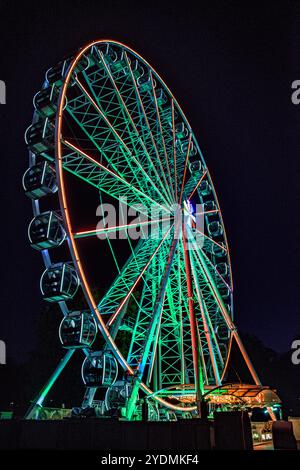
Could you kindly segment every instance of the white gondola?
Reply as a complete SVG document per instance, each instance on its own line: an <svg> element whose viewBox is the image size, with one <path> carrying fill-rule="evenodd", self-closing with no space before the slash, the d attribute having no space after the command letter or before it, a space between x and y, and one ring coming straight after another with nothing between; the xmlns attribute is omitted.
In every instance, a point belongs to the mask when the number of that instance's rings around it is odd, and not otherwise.
<svg viewBox="0 0 300 470"><path fill-rule="evenodd" d="M110 55L108 52L105 56L105 59L108 63L110 67L111 72L114 73L118 73L123 72L126 76L129 72L127 61L130 65L130 60L127 56L127 60L126 59L125 52L123 51L117 51L113 50L110 46L109 50L111 51Z"/></svg>
<svg viewBox="0 0 300 470"><path fill-rule="evenodd" d="M94 318L89 311L75 311L69 313L65 316L60 324L59 331L59 337L62 344L64 348L87 348L91 347L95 340L97 333L97 326Z"/></svg>
<svg viewBox="0 0 300 470"><path fill-rule="evenodd" d="M28 230L28 236L31 246L37 250L41 250L53 248L60 246L64 241L66 237L66 233L62 224L62 220L61 216L57 213L52 211L47 211L49 212L42 213L33 218L29 225Z"/></svg>
<svg viewBox="0 0 300 470"><path fill-rule="evenodd" d="M114 356L109 352L94 352L87 356L82 365L82 377L84 384L88 387L107 387L112 385L116 380L118 372L118 367L117 362Z"/></svg>
<svg viewBox="0 0 300 470"><path fill-rule="evenodd" d="M210 200L212 201L208 201L203 204L203 209L206 214L208 217L214 215L216 215L215 214L217 210L217 206L215 202L215 201Z"/></svg>
<svg viewBox="0 0 300 470"><path fill-rule="evenodd" d="M190 171L192 175L196 175L201 172L202 168L202 164L200 160L196 160L196 161L190 163L189 168Z"/></svg>
<svg viewBox="0 0 300 470"><path fill-rule="evenodd" d="M132 65L131 67L134 78L137 80L145 74L145 70L141 64L138 60L135 60Z"/></svg>
<svg viewBox="0 0 300 470"><path fill-rule="evenodd" d="M108 388L105 397L105 406L107 410L117 409L120 407L125 406L128 399L132 391L132 383L125 380L118 380Z"/></svg>
<svg viewBox="0 0 300 470"><path fill-rule="evenodd" d="M78 289L79 285L79 279L77 273L75 269L71 263L58 263L52 265L45 270L41 277L40 283L40 287L44 300L51 302L58 302L64 300L68 300L72 299L75 295Z"/></svg>
<svg viewBox="0 0 300 470"><path fill-rule="evenodd" d="M215 332L216 332L217 337L219 340L220 341L226 341L229 339L230 335L230 331L226 325L224 324L219 324L216 328Z"/></svg>
<svg viewBox="0 0 300 470"><path fill-rule="evenodd" d="M33 102L35 108L39 113L46 117L52 117L56 113L59 93L56 87L53 85L45 88L35 95Z"/></svg>
<svg viewBox="0 0 300 470"><path fill-rule="evenodd" d="M60 62L46 72L46 80L50 83L48 84L54 85L58 87L60 87L63 83L64 76L65 76L71 61L71 57L67 59Z"/></svg>
<svg viewBox="0 0 300 470"><path fill-rule="evenodd" d="M193 142L191 140L190 144L188 140L180 141L182 140L177 140L176 143L176 148L177 154L183 156L183 155L187 155L187 153L189 153L189 157L195 156L197 153L197 149Z"/></svg>
<svg viewBox="0 0 300 470"><path fill-rule="evenodd" d="M54 123L51 122L49 118L41 119L35 123L30 126L26 131L25 136L25 140L28 147L35 155L41 155L46 156L53 157L54 149L54 134L55 130Z"/></svg>
<svg viewBox="0 0 300 470"><path fill-rule="evenodd" d="M219 292L223 299L228 299L230 296L231 291L230 290L224 283L223 283L218 286L218 288Z"/></svg>
<svg viewBox="0 0 300 470"><path fill-rule="evenodd" d="M223 234L223 228L219 221L213 221L208 224L208 232L211 237L215 237L220 236Z"/></svg>
<svg viewBox="0 0 300 470"><path fill-rule="evenodd" d="M202 196L207 196L211 193L212 189L208 181L205 180L200 183L199 190Z"/></svg>
<svg viewBox="0 0 300 470"><path fill-rule="evenodd" d="M151 76L149 75L143 75L137 79L137 84L140 92L144 93L144 92L153 90L152 89L152 83ZM156 82L153 78L153 86L155 89L156 83Z"/></svg>
<svg viewBox="0 0 300 470"><path fill-rule="evenodd" d="M215 244L217 243L212 243L211 250L211 252L215 257L220 258L225 256L226 254L226 248L224 244L225 243L221 243Z"/></svg>
<svg viewBox="0 0 300 470"><path fill-rule="evenodd" d="M167 101L167 97L163 89L159 88L160 89L156 89L155 92L156 100L158 107L162 107Z"/></svg>
<svg viewBox="0 0 300 470"><path fill-rule="evenodd" d="M44 161L36 164L27 169L23 176L23 187L26 195L32 199L38 199L45 196L49 194L55 193L58 189L56 181L55 170L50 166L48 162Z"/></svg>
<svg viewBox="0 0 300 470"><path fill-rule="evenodd" d="M229 267L227 263L223 262L216 264L215 269L216 267L217 272L223 277L227 276L229 272Z"/></svg>
<svg viewBox="0 0 300 470"><path fill-rule="evenodd" d="M186 138L188 135L188 130L184 123L182 122L175 124L175 128L176 140L180 140Z"/></svg>

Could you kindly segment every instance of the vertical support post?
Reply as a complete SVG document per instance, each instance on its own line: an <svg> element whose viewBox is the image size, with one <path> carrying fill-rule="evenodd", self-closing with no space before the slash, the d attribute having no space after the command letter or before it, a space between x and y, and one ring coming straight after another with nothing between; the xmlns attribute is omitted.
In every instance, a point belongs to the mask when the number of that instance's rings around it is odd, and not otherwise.
<svg viewBox="0 0 300 470"><path fill-rule="evenodd" d="M25 416L25 419L33 419L36 411L37 407L42 407L44 401L52 387L56 381L74 353L75 349L69 349L65 355L60 361L55 370L47 382L37 396L33 401L30 407Z"/></svg>
<svg viewBox="0 0 300 470"><path fill-rule="evenodd" d="M162 355L161 352L161 339L159 338L157 350L158 354L158 389L159 391L162 387L162 372L161 361L160 359Z"/></svg>
<svg viewBox="0 0 300 470"><path fill-rule="evenodd" d="M205 308L203 300L201 296L200 289L196 275L193 258L191 255L190 259L192 271L193 276L200 309L201 313L201 316L203 324L204 332L208 346L215 379L216 385L221 385L221 382L218 367L214 350L211 336L205 314Z"/></svg>
<svg viewBox="0 0 300 470"><path fill-rule="evenodd" d="M192 286L191 270L191 266L189 254L187 245L185 224L183 224L182 233L183 237L184 255L186 275L187 286L188 296L188 303L190 323L191 335L192 350L195 380L196 398L198 416L201 418L201 407L203 392L203 379L201 366L200 361L200 355L198 338L197 331L197 324L194 309L193 291Z"/></svg>
<svg viewBox="0 0 300 470"><path fill-rule="evenodd" d="M91 406L94 399L95 395L97 391L97 387L87 387L85 392L81 407L81 408L85 408Z"/></svg>
<svg viewBox="0 0 300 470"><path fill-rule="evenodd" d="M178 240L178 229L176 225L174 235L167 262L164 269L164 273L162 277L160 288L159 288L154 306L153 316L149 326L147 336L144 344L142 358L136 370L131 395L127 403L126 418L131 421L136 404L139 389L145 369L147 359L148 359L151 347L154 343L158 333L157 329L159 328L166 288L174 255ZM153 353L155 353L154 349Z"/></svg>
<svg viewBox="0 0 300 470"><path fill-rule="evenodd" d="M155 393L158 389L158 369L157 365L158 361L157 362L158 357L157 352L156 350L155 360L154 361L153 378L153 390Z"/></svg>

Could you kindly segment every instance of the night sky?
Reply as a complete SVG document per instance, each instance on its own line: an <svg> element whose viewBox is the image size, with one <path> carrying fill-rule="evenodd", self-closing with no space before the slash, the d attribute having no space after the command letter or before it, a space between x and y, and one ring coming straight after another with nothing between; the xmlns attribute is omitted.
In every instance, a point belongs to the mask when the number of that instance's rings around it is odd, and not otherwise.
<svg viewBox="0 0 300 470"><path fill-rule="evenodd" d="M300 107L291 103L291 82L300 78L300 2L261 2L257 9L249 2L195 2L196 8L189 2L182 2L180 7L164 2L97 1L26 2L0 1L0 79L5 80L7 88L7 105L0 105L1 199L1 294L0 339L7 341L7 355L21 359L35 346L34 323L43 306L39 289L39 280L43 267L40 255L30 248L27 238L27 226L32 217L30 200L23 194L21 179L29 161L23 137L25 130L32 121L32 97L40 89L45 71L66 55L93 39L110 38L124 42L142 55L162 76L181 105L193 128L214 181L222 210L231 252L235 290L235 319L240 331L254 334L267 345L278 351L288 351L293 338L300 333L299 296L299 248Z"/></svg>

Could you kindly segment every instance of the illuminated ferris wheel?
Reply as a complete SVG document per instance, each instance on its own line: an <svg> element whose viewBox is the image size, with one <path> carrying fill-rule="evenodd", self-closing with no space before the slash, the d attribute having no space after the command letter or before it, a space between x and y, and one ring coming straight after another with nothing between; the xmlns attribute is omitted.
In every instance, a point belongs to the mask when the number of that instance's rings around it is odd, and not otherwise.
<svg viewBox="0 0 300 470"><path fill-rule="evenodd" d="M44 300L59 303L63 316L59 330L60 340L67 353L33 405L41 408L49 390L76 350L82 350L85 356L82 367L82 377L87 390L81 407L93 406L97 390L105 390L102 407L103 414L114 408L121 409L126 419L137 419L142 397L150 404L152 415L159 415L159 408L176 413L200 413L203 397L223 384L232 341L236 340L256 384L260 383L233 324L232 277L229 252L221 211L212 180L193 131L175 98L155 70L139 55L128 47L115 41L99 40L88 45L47 71L43 88L34 96L34 120L26 132L25 139L30 152L30 165L23 178L24 193L32 199L34 217L29 226L28 233L31 245L42 253L45 269L39 281ZM91 238L98 240L93 262L101 264L104 254L110 253L109 270L115 269L113 281L102 290L90 273L86 254ZM94 209L105 204L118 206L118 223L108 220L100 226L85 227L84 200ZM85 296L85 309L76 308L76 299L80 292ZM129 222L125 212L134 207L139 216ZM98 333L104 340L100 351L92 345ZM132 239L132 228L141 235L138 239ZM73 203L79 198L81 203L77 210ZM108 270L103 263L102 271Z"/></svg>

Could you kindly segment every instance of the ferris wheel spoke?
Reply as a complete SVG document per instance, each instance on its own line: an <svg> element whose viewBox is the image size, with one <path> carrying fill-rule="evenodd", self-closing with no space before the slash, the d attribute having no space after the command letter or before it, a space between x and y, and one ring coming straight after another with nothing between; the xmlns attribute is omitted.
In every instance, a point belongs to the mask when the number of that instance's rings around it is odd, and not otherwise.
<svg viewBox="0 0 300 470"><path fill-rule="evenodd" d="M69 171L104 192L122 202L130 206L140 204L142 208L146 208L140 212L147 213L150 209L154 214L156 210L166 214L170 212L167 206L163 206L122 177L121 177L110 169L67 140L64 140L63 144L70 151L62 157L63 168Z"/></svg>
<svg viewBox="0 0 300 470"><path fill-rule="evenodd" d="M206 278L203 273L203 265L201 260L205 263L205 267L208 271L216 283L221 279L224 284L230 293L231 289L225 281L220 275L207 256L200 246L192 238L193 249L191 250L192 254L191 255L196 262L193 264L198 280L200 287L200 290L203 297L203 289L206 293L206 297L204 300L204 304L209 304L210 309L214 310L218 304L216 297L212 293L207 283ZM216 287L216 288L220 296L218 288ZM200 281L203 283L200 285Z"/></svg>
<svg viewBox="0 0 300 470"><path fill-rule="evenodd" d="M227 248L223 245L220 243L219 243L212 238L207 235L203 232L196 228L194 230L200 235L200 239L202 239L201 241L205 240L204 241L203 249L209 251L207 252L211 252L211 247L214 245L221 249L223 251L221 252L227 253ZM191 238L194 239L194 236L195 235L191 234ZM207 245L204 244L207 243Z"/></svg>
<svg viewBox="0 0 300 470"><path fill-rule="evenodd" d="M207 174L207 170L205 170L199 179L194 187L190 193L188 197L188 199L191 199L200 185L204 178Z"/></svg>
<svg viewBox="0 0 300 470"><path fill-rule="evenodd" d="M177 164L176 145L176 139L175 122L175 118L174 101L172 97L171 103L172 123L172 137L173 155L174 173L175 193L175 197L176 201L178 197L178 185L177 168Z"/></svg>
<svg viewBox="0 0 300 470"><path fill-rule="evenodd" d="M148 336L150 325L152 320L154 305L154 299L156 298L168 258L168 253L170 246L169 244L163 247L158 254L152 261L151 266L148 271L143 290L143 295L138 315L134 326L128 358L128 362L136 369L140 366L144 352L146 337L151 343L150 351L146 360L145 364L148 368L147 379L146 383L149 385L149 383L152 377L153 366L157 358L157 350L158 340L160 329L158 324L153 339ZM155 376L154 383L157 382L155 388L160 387L160 378Z"/></svg>
<svg viewBox="0 0 300 470"><path fill-rule="evenodd" d="M180 328L180 332L181 354L181 383L184 384L186 377L186 361L185 357L184 338L183 317L184 303L184 299L188 296L184 296L183 293L184 286L182 281L184 273L182 271L182 265L180 245L177 251L177 270L176 268L177 278L178 294L177 299L179 316Z"/></svg>
<svg viewBox="0 0 300 470"><path fill-rule="evenodd" d="M192 252L190 257L191 265L194 282L195 285L198 302L200 309L201 317L203 326L203 330L206 340L213 369L214 376L216 385L221 385L221 379L217 361L216 357L216 353L211 335L212 332L209 327L206 316L205 306L201 294L197 276L194 264ZM222 365L223 367L223 360Z"/></svg>
<svg viewBox="0 0 300 470"><path fill-rule="evenodd" d="M195 304L196 317L197 335L199 343L200 349L200 362L205 383L208 384L208 374L205 356L204 352L207 353L207 344L206 337L203 332L203 324L202 319L197 309L197 304ZM189 327L185 334L186 338L186 348L189 353L189 368L190 374L193 378L193 361L191 344L190 331ZM183 297L183 301L187 319L189 318L188 295L187 290ZM181 257L184 255L184 247L181 239L180 248ZM182 263L181 268L182 276L185 276L185 267ZM202 330L200 332L199 321L201 322L202 326ZM188 325L190 323L188 320Z"/></svg>
<svg viewBox="0 0 300 470"><path fill-rule="evenodd" d="M145 259L153 256L153 250L158 247L148 241L140 241L132 254L121 270L111 286L107 291L107 292L101 300L98 307L101 309L103 314L112 315L117 311L120 312L122 308L130 297L134 289L133 287L138 283L137 278L139 280L144 279L144 276L147 271L147 263L145 263ZM138 276L137 277L137 272L142 275Z"/></svg>
<svg viewBox="0 0 300 470"><path fill-rule="evenodd" d="M182 247L182 240L179 241L177 253L177 267L179 291L178 306L179 304L179 316L181 324L180 327L180 335L182 348L181 349L182 374L181 379L183 384L192 382L194 381L194 377L193 356L191 342L191 337L188 302L188 296L186 280L186 276L184 260L184 255Z"/></svg>
<svg viewBox="0 0 300 470"><path fill-rule="evenodd" d="M197 255L197 250L201 250L202 254L204 257L207 264L207 267L210 271L212 275L217 283L221 282L224 287L228 288L232 293L232 287L226 282L224 278L219 272L215 265L214 265L200 245L194 242L194 248Z"/></svg>
<svg viewBox="0 0 300 470"><path fill-rule="evenodd" d="M144 350L145 340L148 336L148 330L152 318L154 305L154 300L157 296L157 294L168 258L168 256L170 249L170 243L163 245L157 256L154 257L144 279L143 292L137 317L134 323L128 356L128 362L132 367L137 368L139 365ZM147 363L148 367L148 381L151 374L156 354L157 336L154 341L155 345L152 348L152 352L148 357ZM157 377L157 383L161 383L159 377ZM160 387L160 386L156 384L155 388Z"/></svg>
<svg viewBox="0 0 300 470"><path fill-rule="evenodd" d="M105 313L111 315L107 323L107 327L111 327L118 316L128 298L130 297L135 288L141 280L149 267L152 261L167 239L171 231L172 225L165 233L161 240L154 240L150 239L145 241L140 242L140 248L135 251L135 258L131 257L124 267L119 275L116 279L113 284L99 304L99 309Z"/></svg>
<svg viewBox="0 0 300 470"><path fill-rule="evenodd" d="M149 76L150 75L152 91L155 108L160 132L160 137L163 149L163 153L164 153L167 171L167 176L168 174L172 194L174 203L176 199L175 197L174 186L174 182L171 175L169 160L167 152L163 130L160 113L157 101L152 73L150 70Z"/></svg>
<svg viewBox="0 0 300 470"><path fill-rule="evenodd" d="M125 101L126 100L125 96L123 97L117 84L110 70L109 66L106 61L102 52L100 52L102 62L109 77L112 85L117 95L121 110L124 117L123 119L125 128L127 128L128 133L131 137L133 135L132 141L137 140L137 144L140 148L135 150L136 153L139 153L141 161L141 165L150 164L149 170L151 170L154 172L156 180L159 184L164 194L166 194L166 187L163 183L151 158L147 149L144 141L137 127ZM129 129L129 123L132 127L132 130ZM172 200L169 200L170 205Z"/></svg>
<svg viewBox="0 0 300 470"><path fill-rule="evenodd" d="M79 231L74 233L73 235L75 239L80 238L92 237L102 235L116 234L118 232L127 231L134 228L147 227L150 225L158 225L158 226L162 223L167 222L171 222L173 219L173 217L162 218L153 220L141 221L134 223L130 223L116 226L112 226L95 229Z"/></svg>
<svg viewBox="0 0 300 470"><path fill-rule="evenodd" d="M204 297L201 287L199 282L199 289L200 297L202 302L204 313L205 314L208 325L209 331L211 332L211 336L214 350L215 350L215 354L216 360L219 365L220 372L224 369L224 365L225 357L223 358L221 351L220 345L215 332L212 324L212 320L206 303L207 301ZM222 380L222 376L220 379Z"/></svg>
<svg viewBox="0 0 300 470"><path fill-rule="evenodd" d="M151 320L153 309L153 291L156 290L157 283L156 272L156 260L152 259L151 267L145 276L140 302L136 319L132 323L132 329L131 327L132 334L127 359L128 364L135 369L138 365L142 354L145 337L147 333L148 327Z"/></svg>
<svg viewBox="0 0 300 470"><path fill-rule="evenodd" d="M217 214L219 211L219 209L215 209L213 210L203 211L194 213L193 215L196 216L202 215Z"/></svg>
<svg viewBox="0 0 300 470"><path fill-rule="evenodd" d="M174 384L185 384L185 369L181 318L182 312L182 306L180 303L180 287L178 281L178 274L180 270L180 266L178 266L178 252L175 256L168 282L161 320L159 343L160 348L158 352L160 361L160 384L159 388L164 388ZM148 376L149 378L149 369Z"/></svg>
<svg viewBox="0 0 300 470"><path fill-rule="evenodd" d="M166 190L168 193L170 200L172 199L172 194L171 194L164 167L163 167L161 159L151 129L147 115L137 84L136 80L133 73L132 68L129 62L128 57L125 51L125 57L128 69L130 73L131 78L134 88L136 96L138 101L139 107L146 125L148 135L150 136L151 146L154 150L155 155L153 156L154 160L159 163L158 170L161 171L165 186ZM157 171L155 164L153 163L154 167ZM148 153L151 152L149 148Z"/></svg>
<svg viewBox="0 0 300 470"><path fill-rule="evenodd" d="M205 384L208 384L209 382L209 377L207 369L207 367L204 355L204 348L205 350L203 343L199 329L199 327L197 324L198 328L197 327L198 334L198 338L200 349L201 354L200 356L201 360L202 372L204 376L204 380Z"/></svg>
<svg viewBox="0 0 300 470"><path fill-rule="evenodd" d="M139 307L139 303L134 292L131 297L127 301L124 306L117 322L115 322L111 330L111 334L114 338L114 340L117 333L119 327L122 321L127 310L127 308L131 299L133 300L137 307ZM105 235L115 266L116 266L118 275L120 275L121 271L120 265L117 259L117 257L108 234ZM134 259L138 267L138 261L136 255L137 250L138 252L138 246L135 248L133 247L127 232L126 233L126 237L130 248L131 254L131 258ZM120 211L121 220L124 226L124 208L121 204ZM100 202L101 206L103 203L102 194L103 193L99 192Z"/></svg>
<svg viewBox="0 0 300 470"><path fill-rule="evenodd" d="M80 80L76 76L75 81L88 100L99 114L99 115L119 144L124 150L124 155L126 159L127 164L129 168L133 168L133 162L136 168L132 170L132 175L138 184L139 179L143 179L148 182L153 189L160 197L163 202L167 202L164 195L162 194L141 164L131 151L128 146L124 141L122 137L108 118L101 108L99 102L96 102L89 92ZM86 75L85 74L86 80L88 80ZM99 150L98 144L97 146L98 150Z"/></svg>
<svg viewBox="0 0 300 470"><path fill-rule="evenodd" d="M178 227L175 227L174 235L168 257L163 271L162 276L153 308L153 314L147 331L147 335L144 342L143 352L136 371L134 385L127 406L127 416L130 420L136 403L139 388L142 381L145 369L150 352L152 351L152 357L154 357L156 350L157 341L161 319L164 299L173 259L178 242Z"/></svg>
<svg viewBox="0 0 300 470"><path fill-rule="evenodd" d="M109 320L107 324L108 327L112 327L111 326L115 321L117 319L120 312L128 298L131 296L134 289L143 278L150 266L153 259L154 259L162 245L165 240L163 239L151 256L149 260L146 264L141 272L135 281L133 285L122 300L120 304L117 309Z"/></svg>
<svg viewBox="0 0 300 470"><path fill-rule="evenodd" d="M176 247L166 289L166 294L164 299L160 325L157 331L150 363L148 371L147 383L149 384L154 371L153 382L158 383L158 389L165 388L173 384L185 384L185 363L182 327L181 285L178 278L180 271L180 253ZM154 361L159 361L159 375L157 370L153 371Z"/></svg>
<svg viewBox="0 0 300 470"><path fill-rule="evenodd" d="M192 251L195 258L198 264L202 264L201 263L200 259L202 258L205 263L205 268L209 271L217 286L218 292L220 287L223 287L227 289L228 293L232 293L232 289L229 285L221 275L206 254L203 249L194 242L194 246ZM200 251L201 253L201 258L200 255Z"/></svg>
<svg viewBox="0 0 300 470"><path fill-rule="evenodd" d="M131 183L132 179L133 174L137 184L136 175L131 163L127 158L126 153L122 147L117 142L111 131L108 130L106 125L102 129L101 121L96 112L94 119L93 126L83 120L81 116L85 116L85 113L80 113L76 110L78 106L71 108L71 103L67 109L69 115L73 120L85 134L87 137L89 142L92 143L94 148L89 150L96 151L96 153L100 155L101 164L104 158L108 165L119 177L126 177ZM96 128L98 133L96 136L94 130Z"/></svg>
<svg viewBox="0 0 300 470"><path fill-rule="evenodd" d="M184 179L182 187L182 200L191 200L197 190L201 184L204 179L208 174L207 170L204 170L203 173L199 171L199 172L189 172L191 173L188 179L187 179L186 175L187 173L188 161L185 161L185 165L184 163L183 168L182 174Z"/></svg>
<svg viewBox="0 0 300 470"><path fill-rule="evenodd" d="M192 139L192 134L190 133L189 137L187 150L186 155L183 172L182 181L180 192L179 200L179 204L181 204L183 195L184 188L186 177L188 164L190 151Z"/></svg>
<svg viewBox="0 0 300 470"><path fill-rule="evenodd" d="M195 379L194 378L194 374L193 351L191 341L191 336L189 316L188 299L188 295L186 291L182 300L182 336L183 346L184 368L184 383L193 383ZM201 352L202 360L204 359L203 350ZM205 362L203 361L201 366L205 367ZM183 271L182 273L185 280L185 272Z"/></svg>
<svg viewBox="0 0 300 470"><path fill-rule="evenodd" d="M124 129L127 129L127 134L123 132L122 141L126 138L127 142L124 154L126 161L126 166L131 169L131 175L133 174L136 181L140 184L143 175L148 181L165 202L166 204L171 203L171 201L161 180L142 140L138 132L131 116L124 102L121 101L120 111L117 114L116 109L114 109L113 113L109 113L109 107L105 112L100 105L100 99L95 93L87 75L84 71L83 74L84 77L98 106L105 115L112 115L111 119L118 119L118 124L114 127L120 129L120 112L124 115L124 106L128 115L127 120L123 115L123 125ZM127 148L129 144L127 136L129 135L132 147L131 155L135 155L138 157L133 160L132 158L128 158L128 153ZM160 185L162 192L159 190L152 178L154 176L155 181ZM132 160L136 163L138 170L132 166ZM129 129L128 117L133 128L133 130ZM120 93L114 81L113 82L116 88L113 88ZM148 164L144 159L144 154L148 159ZM154 170L155 175L151 175L151 170ZM113 166L113 161L111 158L111 163ZM149 161L151 166L148 168ZM114 121L111 122L113 127ZM140 145L140 149L136 147Z"/></svg>
<svg viewBox="0 0 300 470"><path fill-rule="evenodd" d="M112 129L107 129L107 125L105 125L103 130L103 122L91 125L82 118L87 113L77 112L75 106L72 110L71 103L68 107L68 111L70 115L77 123L95 146L100 155L106 159L110 167L112 167L115 173L122 177L126 176L129 182L134 186L134 180L136 186L139 186L141 181L139 178L139 171L132 166L133 159L129 158L127 149L118 143ZM94 131L87 131L88 128L99 130L97 136L95 136ZM168 204L166 200L162 197L162 201ZM148 189L150 195L152 191Z"/></svg>
<svg viewBox="0 0 300 470"><path fill-rule="evenodd" d="M168 283L169 283L170 271L169 272L169 276L166 282L166 289L162 294L162 298L160 312L158 313L159 317L155 332L150 349L148 360L146 358L146 365L148 361L149 361L146 383L148 386L152 378L152 376L155 362L158 358L161 367L161 354L162 344L158 341L162 339L161 332L161 327L162 317L164 312L164 308L166 296ZM167 253L163 256L161 251L159 254L160 276L161 274L160 281L158 285L157 292L159 292L160 285L162 281L165 270L167 268L169 256L169 253ZM161 385L162 380L159 380ZM157 350L159 345L159 351ZM140 362L138 366L140 368Z"/></svg>
<svg viewBox="0 0 300 470"><path fill-rule="evenodd" d="M140 367L145 349L145 338L151 342L148 357L144 360L147 367L147 378L146 382L148 386L152 379L153 386L151 387L156 391L161 388L162 381L161 376L161 338L161 329L159 320L153 339L149 335L150 324L152 320L154 304L153 299L156 298L168 258L167 247L165 246L165 253L160 252L158 257L152 262L151 270L148 274L148 279L144 286L143 294L139 312L134 327L128 357L128 361L130 365L136 369ZM156 366L159 362L159 374ZM161 315L163 310L162 306Z"/></svg>
<svg viewBox="0 0 300 470"><path fill-rule="evenodd" d="M189 317L190 323L191 341L193 361L194 375L195 388L196 394L196 400L198 412L201 416L200 404L204 389L203 378L203 373L201 365L200 356L200 346L198 338L199 333L197 321L195 314L194 305L193 290L191 272L191 263L188 248L186 234L187 227L183 224L182 236L184 256L184 262L185 266L188 301Z"/></svg>
<svg viewBox="0 0 300 470"><path fill-rule="evenodd" d="M212 297L211 298L210 303L214 303L212 304L218 306L220 305L220 299L226 309L223 299L216 285L211 272L207 264L206 259L202 250L196 250L193 252L194 256L195 261L196 259L196 264L194 264L197 273L198 279L202 280L202 286L205 286L206 292L208 291ZM207 278L206 273L209 273L210 278L212 279L214 284L213 289L211 284L207 282Z"/></svg>

